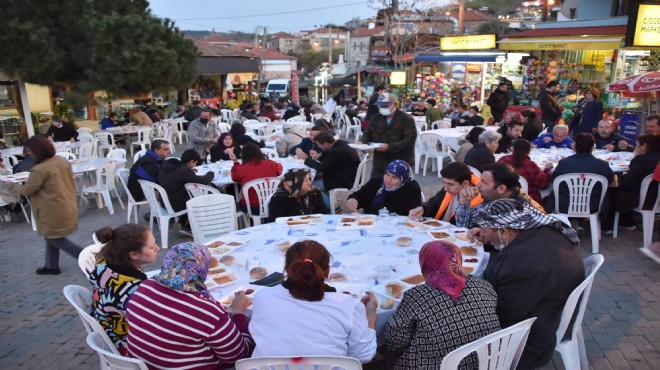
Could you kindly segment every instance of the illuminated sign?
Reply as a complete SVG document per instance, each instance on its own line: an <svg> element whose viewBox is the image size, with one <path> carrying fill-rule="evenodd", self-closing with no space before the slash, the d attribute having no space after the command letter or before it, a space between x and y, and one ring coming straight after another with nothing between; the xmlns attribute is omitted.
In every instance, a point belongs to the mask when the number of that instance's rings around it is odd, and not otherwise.
<svg viewBox="0 0 660 370"><path fill-rule="evenodd" d="M496 34L489 34L487 35L475 35L465 36L443 37L440 38L440 50L467 50L490 49L496 48Z"/></svg>
<svg viewBox="0 0 660 370"><path fill-rule="evenodd" d="M660 47L660 4L656 5L648 4L640 4L636 21L632 47L633 46L648 47Z"/></svg>
<svg viewBox="0 0 660 370"><path fill-rule="evenodd" d="M392 71L390 77L390 84L393 85L405 85L406 83L406 72L404 71Z"/></svg>

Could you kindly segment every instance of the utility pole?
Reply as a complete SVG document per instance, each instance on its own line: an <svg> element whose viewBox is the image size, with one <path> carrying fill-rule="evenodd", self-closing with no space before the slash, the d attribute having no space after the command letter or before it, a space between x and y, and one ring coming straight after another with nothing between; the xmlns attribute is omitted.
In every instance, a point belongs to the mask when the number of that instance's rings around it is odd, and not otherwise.
<svg viewBox="0 0 660 370"><path fill-rule="evenodd" d="M259 32L260 26L256 26L255 28L254 35L254 47L255 49L259 47L258 42Z"/></svg>
<svg viewBox="0 0 660 370"><path fill-rule="evenodd" d="M329 58L328 62L329 62L331 66L333 62L333 46L332 31L332 27L329 27Z"/></svg>
<svg viewBox="0 0 660 370"><path fill-rule="evenodd" d="M458 31L457 35L463 35L463 31L464 13L464 0L460 0L459 4L458 23Z"/></svg>
<svg viewBox="0 0 660 370"><path fill-rule="evenodd" d="M267 48L267 28L265 25L263 28L263 37L262 42L263 48Z"/></svg>

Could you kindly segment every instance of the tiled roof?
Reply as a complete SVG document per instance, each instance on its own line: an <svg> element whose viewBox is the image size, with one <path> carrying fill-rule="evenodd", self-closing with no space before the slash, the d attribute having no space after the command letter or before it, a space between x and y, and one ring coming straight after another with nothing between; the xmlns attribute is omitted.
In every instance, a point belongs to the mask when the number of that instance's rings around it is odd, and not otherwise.
<svg viewBox="0 0 660 370"><path fill-rule="evenodd" d="M375 35L381 33L385 31L385 27L383 26L377 26L371 29L370 29L366 27L357 28L351 33L351 37L362 37Z"/></svg>
<svg viewBox="0 0 660 370"><path fill-rule="evenodd" d="M298 58L284 54L274 49L264 48L259 48L255 49L251 49L248 53L259 58L263 60L284 59L293 60L297 60Z"/></svg>
<svg viewBox="0 0 660 370"><path fill-rule="evenodd" d="M295 36L284 32L278 32L274 34L273 33L271 37L274 38L293 39L295 39Z"/></svg>
<svg viewBox="0 0 660 370"><path fill-rule="evenodd" d="M198 50L202 56L215 57L246 57L253 58L254 56L246 52L240 50L236 48L217 44L212 44L199 40L193 39Z"/></svg>
<svg viewBox="0 0 660 370"><path fill-rule="evenodd" d="M519 32L506 35L507 38L547 37L564 36L589 35L625 35L626 33L627 26L623 25L616 26L607 26L585 27L557 28L549 28L529 30Z"/></svg>

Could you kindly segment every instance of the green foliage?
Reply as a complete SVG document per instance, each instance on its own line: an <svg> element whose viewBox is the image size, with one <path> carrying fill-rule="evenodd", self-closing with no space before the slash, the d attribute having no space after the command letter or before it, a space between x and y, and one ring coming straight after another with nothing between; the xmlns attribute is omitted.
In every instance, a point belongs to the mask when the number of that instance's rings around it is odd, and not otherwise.
<svg viewBox="0 0 660 370"><path fill-rule="evenodd" d="M53 115L58 117L63 118L68 122L72 124L74 124L75 119L75 115L73 109L70 108L69 105L63 103L59 103L55 105L53 105Z"/></svg>
<svg viewBox="0 0 660 370"><path fill-rule="evenodd" d="M82 91L103 90L119 94L126 94L158 90L177 89L194 81L197 53L195 46L167 19L163 20L150 15L147 0L66 0L50 1L28 0L4 0L0 5L0 24L4 24L4 30L0 34L0 50L12 51L0 53L0 68L12 75L19 75L27 82L46 85L62 82L71 84L74 90Z"/></svg>

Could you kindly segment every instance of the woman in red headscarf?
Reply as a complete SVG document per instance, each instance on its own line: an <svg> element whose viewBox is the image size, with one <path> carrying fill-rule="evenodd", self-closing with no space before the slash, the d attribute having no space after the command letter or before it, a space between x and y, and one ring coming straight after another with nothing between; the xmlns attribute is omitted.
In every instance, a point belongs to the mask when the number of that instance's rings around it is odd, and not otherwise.
<svg viewBox="0 0 660 370"><path fill-rule="evenodd" d="M400 304L385 327L386 346L390 356L395 358L392 365L394 369L439 368L444 357L450 352L468 343L490 334L500 329L500 324L496 313L497 297L493 287L486 281L480 278L464 274L462 270L462 257L460 249L454 244L443 241L435 241L424 244L419 254L420 267L425 282L405 292ZM466 358L465 363L458 368L465 369L471 364L476 367L478 362L476 356L472 355Z"/></svg>

